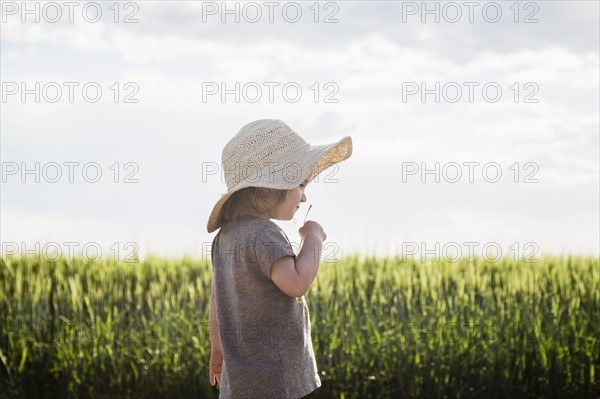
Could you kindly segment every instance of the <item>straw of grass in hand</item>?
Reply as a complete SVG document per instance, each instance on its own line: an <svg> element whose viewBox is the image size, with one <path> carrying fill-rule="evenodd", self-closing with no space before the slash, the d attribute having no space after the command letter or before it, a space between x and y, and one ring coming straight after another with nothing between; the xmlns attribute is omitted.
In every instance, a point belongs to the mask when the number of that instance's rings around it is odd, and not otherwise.
<svg viewBox="0 0 600 399"><path fill-rule="evenodd" d="M308 209L303 222L302 226L304 226L304 224L305 224L309 213L312 207L312 204L311 204ZM300 248L301 250L302 246L304 239L301 239L300 244Z"/></svg>

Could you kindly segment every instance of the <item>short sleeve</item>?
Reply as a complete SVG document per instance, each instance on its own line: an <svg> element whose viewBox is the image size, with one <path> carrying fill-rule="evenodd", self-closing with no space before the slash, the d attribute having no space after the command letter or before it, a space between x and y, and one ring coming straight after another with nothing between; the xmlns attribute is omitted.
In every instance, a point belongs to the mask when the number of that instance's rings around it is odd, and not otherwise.
<svg viewBox="0 0 600 399"><path fill-rule="evenodd" d="M255 243L255 251L257 260L264 275L270 278L270 270L274 261L282 257L287 256L295 257L296 256L289 241L283 232L275 224L264 229L257 235Z"/></svg>

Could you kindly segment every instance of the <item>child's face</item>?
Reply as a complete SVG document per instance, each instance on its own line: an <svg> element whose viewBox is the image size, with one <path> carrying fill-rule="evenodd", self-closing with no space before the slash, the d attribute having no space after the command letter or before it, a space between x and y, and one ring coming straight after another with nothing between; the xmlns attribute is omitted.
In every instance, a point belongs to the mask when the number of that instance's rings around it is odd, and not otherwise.
<svg viewBox="0 0 600 399"><path fill-rule="evenodd" d="M282 220L290 220L293 218L301 203L306 201L306 197L304 193L305 188L308 183L306 180L303 183L296 187L288 190L287 193L286 198L283 203L280 204L277 210L277 219Z"/></svg>

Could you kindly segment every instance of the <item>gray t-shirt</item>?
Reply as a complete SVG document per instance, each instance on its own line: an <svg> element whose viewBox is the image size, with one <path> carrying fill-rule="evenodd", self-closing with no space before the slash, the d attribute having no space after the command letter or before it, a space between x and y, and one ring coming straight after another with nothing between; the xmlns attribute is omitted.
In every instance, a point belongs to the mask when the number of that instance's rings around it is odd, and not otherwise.
<svg viewBox="0 0 600 399"><path fill-rule="evenodd" d="M292 298L283 293L270 278L270 268L274 261L284 256L296 257L289 241L282 229L270 220L250 215L245 215L223 225L213 241L212 256L218 326L224 356L220 389L220 398L297 398L307 395L321 386L311 340L309 312L304 297Z"/></svg>

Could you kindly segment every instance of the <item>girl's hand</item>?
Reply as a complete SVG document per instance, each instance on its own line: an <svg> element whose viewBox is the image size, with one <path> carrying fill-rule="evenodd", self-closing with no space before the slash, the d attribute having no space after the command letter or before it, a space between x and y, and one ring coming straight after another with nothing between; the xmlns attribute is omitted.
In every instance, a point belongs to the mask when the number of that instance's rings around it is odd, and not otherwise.
<svg viewBox="0 0 600 399"><path fill-rule="evenodd" d="M299 235L303 241L307 235L313 235L320 239L323 243L327 236L323 229L321 225L315 221L309 220L299 229Z"/></svg>
<svg viewBox="0 0 600 399"><path fill-rule="evenodd" d="M221 373L223 358L223 354L221 349L217 349L211 348L211 353L209 367L209 382L211 386L215 386L215 380L220 386L221 382Z"/></svg>

